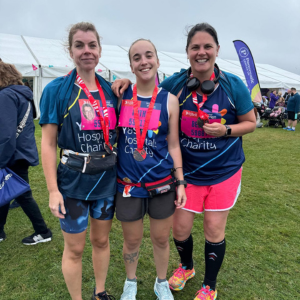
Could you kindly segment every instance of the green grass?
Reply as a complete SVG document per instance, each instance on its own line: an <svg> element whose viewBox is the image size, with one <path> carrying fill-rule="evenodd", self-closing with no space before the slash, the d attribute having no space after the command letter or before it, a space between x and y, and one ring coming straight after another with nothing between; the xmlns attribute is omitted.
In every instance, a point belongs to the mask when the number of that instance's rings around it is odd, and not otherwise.
<svg viewBox="0 0 300 300"><path fill-rule="evenodd" d="M287 132L279 128L261 128L243 138L246 161L243 167L242 192L235 207L230 211L226 232L227 250L223 265L218 278L218 299L223 300L300 299L300 271L299 232L300 192L299 178L300 162L300 124L295 132ZM58 219L53 216L48 207L48 195L41 165L30 169L31 186L36 200L48 225L53 233L53 242L31 246L24 246L20 240L33 232L31 224L20 208L10 211L5 229L8 239L0 244L0 300L14 299L35 300L70 299L61 271L61 257L63 249L63 240ZM138 300L156 299L153 290L155 272L149 230L149 219L145 218L144 236L137 274L138 278ZM125 277L125 271L122 258L122 231L119 223L115 218L110 236L111 250L111 259L107 282L107 290L118 299L121 294ZM194 295L200 287L204 272L204 243L202 223L202 216L197 216L193 228L196 277L189 282L183 291L175 294L175 300L194 299ZM94 286L94 280L91 256L91 243L87 241L83 259L83 300L90 299ZM171 251L168 275L178 266L178 255L170 237ZM36 136L37 144L40 152L41 129L37 124Z"/></svg>

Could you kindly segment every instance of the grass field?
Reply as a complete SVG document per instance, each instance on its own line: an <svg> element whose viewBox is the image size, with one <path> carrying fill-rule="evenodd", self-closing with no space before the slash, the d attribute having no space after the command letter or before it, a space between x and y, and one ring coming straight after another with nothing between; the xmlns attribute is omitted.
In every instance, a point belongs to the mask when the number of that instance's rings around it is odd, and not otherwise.
<svg viewBox="0 0 300 300"><path fill-rule="evenodd" d="M279 128L261 128L243 138L246 161L243 168L242 192L236 205L230 213L226 232L227 250L223 265L218 278L218 300L300 299L300 240L299 236L300 194L300 124L295 132L287 132ZM53 242L31 246L23 246L21 239L33 233L31 224L20 208L10 211L5 229L8 238L0 244L0 300L37 300L70 299L61 271L61 257L63 249L63 240L59 222L51 213L48 207L48 195L41 165L30 169L31 188L45 219L53 234ZM138 278L138 292L137 299L144 300L156 299L153 290L155 274L149 230L149 219L145 218L144 237L137 274ZM115 218L110 236L111 252L111 260L107 282L107 291L119 299L121 294L125 277L122 255L122 231L119 223ZM185 290L174 295L175 300L193 300L195 294L200 288L204 272L204 242L201 216L196 217L193 230L194 242L194 257L196 276L186 285ZM91 245L88 239L83 257L83 300L90 299L94 286L94 280L91 257ZM168 275L178 266L178 255L170 237L171 251ZM36 123L36 140L40 152L41 129Z"/></svg>

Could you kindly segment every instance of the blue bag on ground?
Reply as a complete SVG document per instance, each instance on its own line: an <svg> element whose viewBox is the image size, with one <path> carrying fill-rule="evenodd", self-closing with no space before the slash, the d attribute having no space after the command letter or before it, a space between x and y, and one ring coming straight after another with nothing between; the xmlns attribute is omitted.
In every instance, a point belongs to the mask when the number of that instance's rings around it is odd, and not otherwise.
<svg viewBox="0 0 300 300"><path fill-rule="evenodd" d="M9 169L10 168L5 167L0 169L0 207L8 203L12 200L16 198L26 192L30 190L30 185L24 180L19 176Z"/></svg>

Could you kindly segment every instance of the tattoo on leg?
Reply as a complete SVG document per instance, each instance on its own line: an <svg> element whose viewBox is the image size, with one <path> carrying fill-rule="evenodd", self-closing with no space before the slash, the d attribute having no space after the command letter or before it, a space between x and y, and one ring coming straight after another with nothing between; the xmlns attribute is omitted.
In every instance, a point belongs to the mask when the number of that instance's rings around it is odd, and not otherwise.
<svg viewBox="0 0 300 300"><path fill-rule="evenodd" d="M139 256L139 251L136 252L132 253L129 253L131 254L125 253L123 254L123 258L125 263L133 263L138 260Z"/></svg>

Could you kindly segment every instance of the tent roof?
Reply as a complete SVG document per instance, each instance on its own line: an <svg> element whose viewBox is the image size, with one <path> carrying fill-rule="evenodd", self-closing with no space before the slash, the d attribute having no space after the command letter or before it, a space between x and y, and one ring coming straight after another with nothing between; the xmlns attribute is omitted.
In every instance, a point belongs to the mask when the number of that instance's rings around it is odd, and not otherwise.
<svg viewBox="0 0 300 300"><path fill-rule="evenodd" d="M40 65L42 69L42 77L47 77L51 78L61 76L69 72L74 66L67 53L64 49L63 42L59 40L48 39L6 34L0 34L0 56L5 62L14 63L23 76L39 76L39 70L33 70ZM126 77L135 83L135 76L132 74L128 57L128 51L129 47L123 47L112 45L102 45L102 53L100 61L95 70L105 78L109 79L109 70L111 73L111 79L122 78ZM256 63L256 67L261 87L264 88L287 88L294 87L300 91L300 76L268 64L260 64ZM174 73L180 71L181 68L188 68L189 64L187 60L186 53L178 53L162 51L158 51L158 55L160 60L160 67L158 71L161 79L164 75L170 76ZM239 60L229 60L218 57L217 62L221 69L237 75L245 82L245 78Z"/></svg>
<svg viewBox="0 0 300 300"><path fill-rule="evenodd" d="M28 46L34 54L39 64L42 68L43 72L42 77L55 77L62 76L66 74L75 67L74 66L73 62L70 58L69 54L65 48L63 42L59 40L52 39L48 39L32 37L24 36L24 40L25 40ZM99 64L96 66L96 71L101 74L107 71L105 67Z"/></svg>
<svg viewBox="0 0 300 300"><path fill-rule="evenodd" d="M27 47L23 40L21 36L17 35L5 34L0 33L0 58L5 62L9 63L14 64L19 71L20 71L23 76L39 76L38 64L37 62Z"/></svg>

